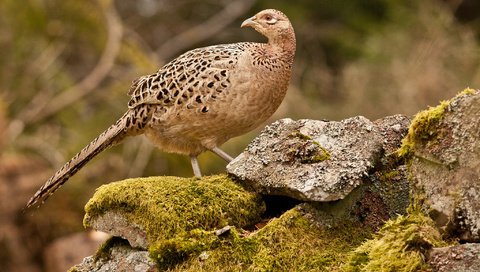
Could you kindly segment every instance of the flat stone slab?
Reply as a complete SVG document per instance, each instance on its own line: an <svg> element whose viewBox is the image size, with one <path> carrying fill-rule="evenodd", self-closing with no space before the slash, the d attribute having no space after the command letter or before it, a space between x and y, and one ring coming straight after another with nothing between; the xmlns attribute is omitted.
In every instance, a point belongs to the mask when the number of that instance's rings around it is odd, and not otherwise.
<svg viewBox="0 0 480 272"><path fill-rule="evenodd" d="M227 167L227 172L236 177L255 189L258 193L277 195L283 195L306 201L331 201L342 199L356 187L362 184L363 179L375 165L382 153L383 138L378 127L365 117L358 116L337 122L336 121L301 120L281 119L266 127L259 136L250 143L246 150L231 162Z"/></svg>

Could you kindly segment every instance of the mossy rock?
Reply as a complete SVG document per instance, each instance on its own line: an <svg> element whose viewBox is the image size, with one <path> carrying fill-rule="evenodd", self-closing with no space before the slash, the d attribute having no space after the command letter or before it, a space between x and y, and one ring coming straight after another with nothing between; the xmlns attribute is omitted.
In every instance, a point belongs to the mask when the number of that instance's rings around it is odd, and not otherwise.
<svg viewBox="0 0 480 272"><path fill-rule="evenodd" d="M262 228L254 232L250 232L233 227L221 235L216 234L212 231L193 230L169 239L160 239L150 249L150 256L156 263L155 268L161 271L330 271L345 272L360 271L364 272L383 271L429 271L429 266L425 262L425 255L431 248L448 245L442 238L433 221L421 212L418 206L411 205L407 215L388 221L382 229L372 236L370 229L349 221L338 221L334 224L323 223L322 214L311 205L304 203L286 212L278 218L272 219ZM125 245L121 240L111 240L103 249L106 253L97 253L95 257L100 262L119 257L109 256L113 250L109 246Z"/></svg>
<svg viewBox="0 0 480 272"><path fill-rule="evenodd" d="M455 97L446 101L442 101L438 106L429 108L416 114L412 121L407 136L402 141L402 145L397 152L398 155L409 160L414 154L417 144L425 145L434 140L439 136L439 125L444 116L445 112L448 108L451 102L452 101L462 96L476 94L475 90L468 88L461 92Z"/></svg>
<svg viewBox="0 0 480 272"><path fill-rule="evenodd" d="M302 204L290 210L279 217L271 220L262 228L252 233L246 232L234 227L227 235L219 237L215 246L207 249L175 265L161 266L169 271L338 271L345 261L350 251L354 249L371 234L370 230L349 221L339 222L334 225L322 225L320 215L310 204ZM153 255L157 259L163 256Z"/></svg>
<svg viewBox="0 0 480 272"><path fill-rule="evenodd" d="M480 205L478 199L480 195L480 171L478 166L480 162L480 91L467 88L452 99L443 102L439 105L417 114L410 127L408 135L403 141L402 147L398 152L406 161L409 180L411 185L412 196L422 200L422 208L444 232L442 234L452 237L456 237L463 242L480 242Z"/></svg>
<svg viewBox="0 0 480 272"><path fill-rule="evenodd" d="M393 220L389 220L378 233L376 233L372 239L366 241L360 246L352 252L346 265L342 267L342 271L349 272L365 272L388 271L408 272L413 271L429 271L428 266L425 262L425 254L433 247L445 246L447 243L442 238L432 219L422 213L419 208L412 205L409 209L409 213L404 216L402 215Z"/></svg>
<svg viewBox="0 0 480 272"><path fill-rule="evenodd" d="M113 213L125 220L127 225L144 231L148 245L154 244L158 241L173 238L196 229L207 231L218 229L228 225L243 227L257 223L265 209L265 205L260 195L247 191L242 187L231 180L225 175L219 175L201 178L156 177L129 179L100 186L85 207L86 212L84 223L85 227L97 227L94 221L105 215ZM107 226L106 232L110 232Z"/></svg>

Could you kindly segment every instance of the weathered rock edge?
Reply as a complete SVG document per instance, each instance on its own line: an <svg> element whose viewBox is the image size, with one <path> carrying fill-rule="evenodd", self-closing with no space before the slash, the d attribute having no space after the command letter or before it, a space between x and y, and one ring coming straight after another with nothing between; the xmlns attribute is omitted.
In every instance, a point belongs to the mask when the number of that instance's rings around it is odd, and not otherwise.
<svg viewBox="0 0 480 272"><path fill-rule="evenodd" d="M301 120L281 119L266 127L248 146L245 151L227 165L227 172L249 185L257 192L264 194L283 195L305 201L332 201L342 199L363 182L364 179L377 163L382 153L382 147L383 141L379 129L374 123L362 116L358 116L337 122L333 121Z"/></svg>
<svg viewBox="0 0 480 272"><path fill-rule="evenodd" d="M408 159L410 177L417 198L422 199L425 209L436 222L448 235L459 238L464 241L480 242L480 102L480 92L472 89L467 89L449 101L444 101L438 106L419 113L413 121L401 150Z"/></svg>

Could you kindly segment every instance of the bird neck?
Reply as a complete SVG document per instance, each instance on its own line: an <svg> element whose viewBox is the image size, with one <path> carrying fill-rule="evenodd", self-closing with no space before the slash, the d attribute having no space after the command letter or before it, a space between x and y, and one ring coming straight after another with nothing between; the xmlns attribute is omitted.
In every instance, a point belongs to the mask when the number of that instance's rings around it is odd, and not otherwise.
<svg viewBox="0 0 480 272"><path fill-rule="evenodd" d="M272 38L269 38L267 46L271 48L269 49L274 52L279 53L284 56L288 58L288 60L293 62L294 54L295 56L296 46L296 42L295 35L293 30L288 30L282 35L277 36Z"/></svg>

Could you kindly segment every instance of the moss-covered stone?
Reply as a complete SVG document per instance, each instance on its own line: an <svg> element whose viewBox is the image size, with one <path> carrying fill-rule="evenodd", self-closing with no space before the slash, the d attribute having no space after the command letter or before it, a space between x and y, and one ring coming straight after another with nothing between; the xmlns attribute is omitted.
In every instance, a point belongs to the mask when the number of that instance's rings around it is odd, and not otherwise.
<svg viewBox="0 0 480 272"><path fill-rule="evenodd" d="M442 118L445 110L449 105L449 101L442 101L439 105L435 107L431 107L424 111L418 112L413 120L408 132L407 136L403 139L401 148L398 151L399 156L406 158L410 157L412 155L415 148L415 144L418 142L425 142L433 139L437 134L437 126L439 122Z"/></svg>
<svg viewBox="0 0 480 272"><path fill-rule="evenodd" d="M211 231L205 231L200 229L196 229L188 232L181 233L173 238L159 240L150 247L150 256L156 261L160 268L167 268L177 264L196 254L197 255L204 251L213 249L220 245L220 238Z"/></svg>
<svg viewBox="0 0 480 272"><path fill-rule="evenodd" d="M115 246L124 245L128 245L128 241L125 240L119 237L113 236L106 240L97 250L93 256L94 261L97 261L101 259L106 259L107 261L110 257L110 249Z"/></svg>
<svg viewBox="0 0 480 272"><path fill-rule="evenodd" d="M348 221L332 226L325 226L318 223L322 221L311 206L303 204L286 212L280 217L272 220L263 228L253 233L243 232L237 229L232 229L227 237L219 238L217 247L202 252L202 259L195 255L184 262L171 267L169 271L338 271L340 266L345 262L348 252L360 244L364 239L370 235L369 231Z"/></svg>
<svg viewBox="0 0 480 272"><path fill-rule="evenodd" d="M441 101L440 105L427 109L416 114L410 125L407 136L402 141L402 145L397 152L399 156L407 159L413 155L416 143L425 143L433 140L439 135L438 126L443 117L446 110L452 100L461 96L474 94L475 90L468 88L461 92L453 99L446 101Z"/></svg>
<svg viewBox="0 0 480 272"><path fill-rule="evenodd" d="M247 191L224 175L217 175L200 179L192 178L166 177L157 177L130 179L101 186L85 207L86 213L84 221L84 226L89 227L95 218L109 211L116 211L120 213L133 225L139 225L145 230L149 244L153 245L159 241L176 237L197 229L208 231L231 225L242 227L253 224L259 221L265 207L260 195Z"/></svg>
<svg viewBox="0 0 480 272"><path fill-rule="evenodd" d="M388 221L379 232L375 234L374 238L365 242L355 250L350 256L348 262L341 270L350 272L357 271L367 272L382 271L416 271L427 267L424 260L424 255L426 251L433 247L445 246L446 244L442 239L440 234L433 221L422 213L419 208L411 208L409 212L406 216L400 216L393 220Z"/></svg>

